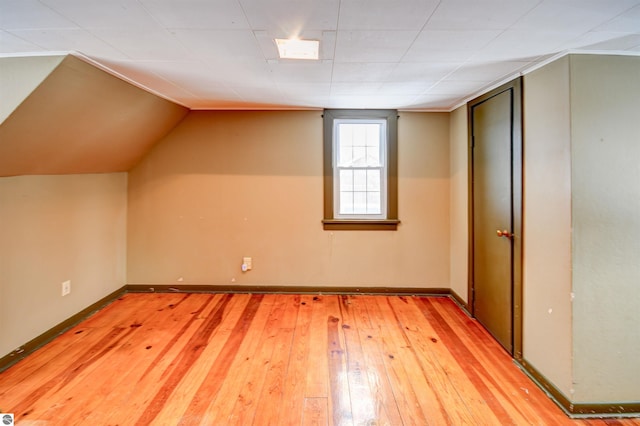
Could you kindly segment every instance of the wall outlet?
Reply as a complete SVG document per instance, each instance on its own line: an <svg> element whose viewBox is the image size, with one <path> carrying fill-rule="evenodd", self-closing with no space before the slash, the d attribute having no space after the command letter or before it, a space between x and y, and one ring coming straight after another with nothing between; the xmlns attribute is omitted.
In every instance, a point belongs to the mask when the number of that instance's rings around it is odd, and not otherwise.
<svg viewBox="0 0 640 426"><path fill-rule="evenodd" d="M70 294L71 290L71 284L70 280L68 280L62 283L62 296L66 296L66 295Z"/></svg>
<svg viewBox="0 0 640 426"><path fill-rule="evenodd" d="M243 271L247 271L252 269L252 258L250 257L243 257L243 268L242 266Z"/></svg>

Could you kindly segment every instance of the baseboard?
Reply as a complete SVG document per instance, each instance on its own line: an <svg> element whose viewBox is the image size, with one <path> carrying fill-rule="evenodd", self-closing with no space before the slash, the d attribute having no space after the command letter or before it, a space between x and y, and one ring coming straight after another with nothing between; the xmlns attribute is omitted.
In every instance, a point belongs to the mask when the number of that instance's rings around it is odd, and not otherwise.
<svg viewBox="0 0 640 426"><path fill-rule="evenodd" d="M24 358L51 341L70 328L76 325L97 311L101 309L126 293L126 285L108 295L86 308L26 343L20 347L0 359L0 373Z"/></svg>
<svg viewBox="0 0 640 426"><path fill-rule="evenodd" d="M604 403L573 403L542 374L524 359L520 360L513 360L517 365L571 418L602 418L609 417L613 418L626 417L640 417L640 402Z"/></svg>
<svg viewBox="0 0 640 426"><path fill-rule="evenodd" d="M126 286L127 292L138 293L158 292L163 293L181 292L190 293L265 293L288 294L368 294L433 296L451 296L451 290L447 288L426 288L404 287L329 287L307 286L271 286L249 285L191 285L187 284L175 285L130 284Z"/></svg>
<svg viewBox="0 0 640 426"><path fill-rule="evenodd" d="M449 290L451 298L458 304L461 309L467 313L467 315L471 316L471 315L468 303L461 297L452 289L450 290Z"/></svg>

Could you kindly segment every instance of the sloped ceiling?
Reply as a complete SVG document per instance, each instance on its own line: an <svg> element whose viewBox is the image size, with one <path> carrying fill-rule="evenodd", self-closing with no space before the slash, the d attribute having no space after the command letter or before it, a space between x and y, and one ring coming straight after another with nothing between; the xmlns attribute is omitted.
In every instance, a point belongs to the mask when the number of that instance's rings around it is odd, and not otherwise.
<svg viewBox="0 0 640 426"><path fill-rule="evenodd" d="M67 55L0 125L0 176L9 176L35 174L66 174L123 172L133 167L156 142L173 128L188 113L188 109L154 95L108 73L72 55Z"/></svg>

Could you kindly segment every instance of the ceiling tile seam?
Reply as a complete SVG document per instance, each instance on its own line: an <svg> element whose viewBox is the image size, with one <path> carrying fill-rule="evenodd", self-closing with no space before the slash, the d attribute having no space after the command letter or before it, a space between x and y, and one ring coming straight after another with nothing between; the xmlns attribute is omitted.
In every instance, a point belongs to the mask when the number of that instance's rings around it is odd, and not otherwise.
<svg viewBox="0 0 640 426"><path fill-rule="evenodd" d="M164 26L147 7L138 0L137 2L147 14L153 22L155 22L158 26L161 29L182 48L185 53L191 53L193 52L178 36L177 38L174 30L178 30L181 28ZM151 71L149 72L172 86L178 88L192 96L193 99L197 99L201 101L207 100L192 92L191 90L183 86L174 83L156 72ZM176 100L164 95L160 95L164 98L178 104L186 107L192 109L192 105L186 105ZM238 96L238 98L243 99L243 97L239 95L226 81L222 86L226 89L230 90ZM210 65L198 58L198 63L200 63L203 68L208 69ZM248 25L248 20L245 13L243 8L244 17ZM139 83L138 82L141 87L147 87ZM255 37L253 30L251 34ZM259 46L257 39L255 43ZM243 6L238 2L241 8Z"/></svg>
<svg viewBox="0 0 640 426"><path fill-rule="evenodd" d="M2 32L9 34L14 37L30 45L32 45L37 47L42 50L40 51L48 52L48 49L44 47L39 45L39 44L26 39L23 37L16 34L11 30L0 30ZM18 55L23 55L20 51ZM22 30L17 30L20 31Z"/></svg>
<svg viewBox="0 0 640 426"><path fill-rule="evenodd" d="M177 38L172 30L178 29L179 28L174 28L163 25L160 20L156 18L155 14L146 7L140 0L135 0L138 4L147 15L157 26L159 28L165 33L172 39L174 40L187 52L189 51L187 47Z"/></svg>
<svg viewBox="0 0 640 426"><path fill-rule="evenodd" d="M203 100L202 98L187 88L180 85L162 76L154 71L149 71L150 74L152 74L169 85L177 88L185 92L190 95L195 99ZM166 95L159 94L158 92L151 91L151 93L162 97L165 99L190 109L190 106L177 101L171 98ZM137 85L145 90L150 90L146 86L138 82Z"/></svg>
<svg viewBox="0 0 640 426"><path fill-rule="evenodd" d="M251 23L248 16L245 8L241 0L236 0L239 7L242 12L244 18L250 31L251 31L252 37L257 46L258 50L262 56L265 66L265 72L267 73L267 77L273 87L275 85L282 96L282 92L274 76L269 63L269 59L265 55L265 53L256 35L256 31L263 31L270 37L272 36L267 29L256 29ZM239 97L239 98L244 100L247 98L239 94L232 86L228 87L233 90Z"/></svg>
<svg viewBox="0 0 640 426"><path fill-rule="evenodd" d="M133 60L135 59L111 43L99 36L89 28L85 28L81 27L80 29L86 32L114 50L118 52L125 58ZM98 28L94 28L92 29L96 29Z"/></svg>
<svg viewBox="0 0 640 426"><path fill-rule="evenodd" d="M398 64L402 62L411 48L415 43L417 39L423 32L431 19L436 12L440 7L443 1L439 1L437 6L433 10L427 19L410 45L397 63L395 69L399 66ZM418 95L416 95L416 99L418 99L422 96L426 95L431 90L439 84L447 79L451 75L460 69L468 63L469 63L471 58L468 58L466 61L455 68L441 78L436 82L425 89ZM495 40L507 30L505 28L494 37L486 43L483 47L485 47ZM522 15L519 19L526 14L537 7L538 7L541 2L532 7L529 11ZM472 57L479 53L476 52Z"/></svg>
<svg viewBox="0 0 640 426"><path fill-rule="evenodd" d="M603 26L625 15L634 9L640 7L640 3L638 3L621 12L619 14L604 22L602 22L597 26L588 31L590 32L598 32L597 29L598 28ZM616 32L621 32L619 31L613 31Z"/></svg>
<svg viewBox="0 0 640 426"><path fill-rule="evenodd" d="M457 71L461 69L467 64L469 63L469 59L463 63L446 74L441 78L433 84L423 91L421 92L419 96L422 96L427 94L434 88L444 81L451 75Z"/></svg>
<svg viewBox="0 0 640 426"><path fill-rule="evenodd" d="M128 77L108 66L78 51L71 51L69 54L90 64L136 87L161 98L180 106L190 109L190 107L179 101L157 91L148 87L147 86Z"/></svg>
<svg viewBox="0 0 640 426"><path fill-rule="evenodd" d="M334 84L334 74L335 66L336 62L335 57L337 49L338 36L338 32L340 23L340 17L342 13L342 0L338 0L338 9L336 18L335 35L333 39L333 43L334 43L332 51L333 52L331 60L332 60L330 77L329 82L329 88L328 99L331 100L331 94L333 90Z"/></svg>
<svg viewBox="0 0 640 426"><path fill-rule="evenodd" d="M603 55L640 56L640 52L618 51L587 51L576 49L569 49L548 57L543 60L521 68L521 70L485 87L485 88L475 92L470 95L463 97L462 101L454 105L448 112L452 112L472 100L518 77L525 76L557 60L569 55L574 54Z"/></svg>
<svg viewBox="0 0 640 426"><path fill-rule="evenodd" d="M527 16L529 15L535 10L541 6L544 2L544 0L539 0L538 3L533 6L527 11L521 14L515 21L511 23L511 25L506 28L505 31L512 28L521 21Z"/></svg>
<svg viewBox="0 0 640 426"><path fill-rule="evenodd" d="M439 0L437 6L432 10L430 14L426 19L422 26L417 33L413 40L400 58L399 57L398 63L404 62L403 61L407 54L413 46L418 38L422 34L426 27L429 22L433 16L440 7L442 3L442 0Z"/></svg>
<svg viewBox="0 0 640 426"><path fill-rule="evenodd" d="M66 21L70 22L76 26L75 28L68 28L71 29L82 29L83 27L81 26L76 22L72 19L48 4L44 3L40 0L37 0L37 4L38 3L45 8L49 10L53 13L55 14L63 20ZM68 29L66 28L50 28L53 29Z"/></svg>

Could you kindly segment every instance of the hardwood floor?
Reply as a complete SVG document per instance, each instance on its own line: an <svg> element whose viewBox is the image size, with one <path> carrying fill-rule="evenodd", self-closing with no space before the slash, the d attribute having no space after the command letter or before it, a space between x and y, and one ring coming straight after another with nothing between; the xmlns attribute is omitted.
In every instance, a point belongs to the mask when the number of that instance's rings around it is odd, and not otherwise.
<svg viewBox="0 0 640 426"><path fill-rule="evenodd" d="M0 411L14 413L18 425L368 425L619 425L640 423L640 419L569 420L513 363L497 343L448 298L323 295L201 294L127 294L115 302L17 364L0 374Z"/></svg>

